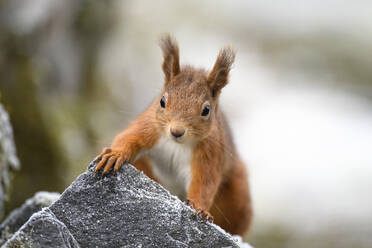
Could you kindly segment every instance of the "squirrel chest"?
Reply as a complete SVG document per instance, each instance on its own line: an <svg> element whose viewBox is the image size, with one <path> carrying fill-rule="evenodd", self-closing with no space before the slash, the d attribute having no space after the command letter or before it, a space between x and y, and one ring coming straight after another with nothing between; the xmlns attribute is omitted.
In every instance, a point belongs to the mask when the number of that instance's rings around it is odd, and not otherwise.
<svg viewBox="0 0 372 248"><path fill-rule="evenodd" d="M186 194L191 178L191 172L190 167L193 147L188 144L180 144L173 141L166 137L160 137L158 141L154 147L148 153L152 162L152 169L154 174L161 184L173 194L177 195L181 200L186 200Z"/></svg>

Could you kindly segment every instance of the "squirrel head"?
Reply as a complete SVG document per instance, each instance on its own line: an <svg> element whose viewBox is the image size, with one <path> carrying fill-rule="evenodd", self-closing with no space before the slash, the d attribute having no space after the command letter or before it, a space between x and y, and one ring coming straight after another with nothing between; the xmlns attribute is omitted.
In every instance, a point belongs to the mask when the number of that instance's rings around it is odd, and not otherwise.
<svg viewBox="0 0 372 248"><path fill-rule="evenodd" d="M235 58L235 53L232 47L228 46L221 49L217 57L215 64L210 72L203 69L197 69L190 66L186 66L180 67L179 58L179 50L177 41L168 34L165 34L160 41L160 46L162 50L164 59L162 67L165 77L164 87L162 93L159 97L156 118L161 128L168 137L179 143L189 142L191 143L204 138L209 134L212 129L217 127L218 100L221 90L228 82L230 70Z"/></svg>

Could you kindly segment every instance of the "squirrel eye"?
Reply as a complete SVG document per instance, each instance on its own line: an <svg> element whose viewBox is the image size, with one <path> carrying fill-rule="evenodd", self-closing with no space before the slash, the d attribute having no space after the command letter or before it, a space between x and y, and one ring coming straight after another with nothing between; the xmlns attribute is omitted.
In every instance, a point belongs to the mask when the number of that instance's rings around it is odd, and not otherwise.
<svg viewBox="0 0 372 248"><path fill-rule="evenodd" d="M203 110L201 114L201 116L208 116L208 115L210 111L210 107L208 106L206 106Z"/></svg>
<svg viewBox="0 0 372 248"><path fill-rule="evenodd" d="M164 96L163 96L160 101L160 104L162 108L165 108L165 100Z"/></svg>

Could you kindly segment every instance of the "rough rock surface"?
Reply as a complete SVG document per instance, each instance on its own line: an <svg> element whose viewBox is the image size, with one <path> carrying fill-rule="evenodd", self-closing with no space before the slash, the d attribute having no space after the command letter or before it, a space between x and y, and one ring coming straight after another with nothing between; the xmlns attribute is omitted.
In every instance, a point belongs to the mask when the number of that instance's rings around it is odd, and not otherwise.
<svg viewBox="0 0 372 248"><path fill-rule="evenodd" d="M93 164L88 171L80 176L63 194L60 199L49 207L59 220L65 223L81 247L116 247L129 246L136 247L140 246L165 247L226 247L235 245L233 239L215 226L202 220L188 207L158 184L131 166L125 166L115 175L109 175L103 179L93 173Z"/></svg>
<svg viewBox="0 0 372 248"><path fill-rule="evenodd" d="M7 113L4 109L0 103L0 219L3 215L4 207L4 202L7 198L7 191L9 187L10 181L10 171L13 170L19 169L19 161L16 155L16 151L14 143L12 128L10 124L9 117Z"/></svg>
<svg viewBox="0 0 372 248"><path fill-rule="evenodd" d="M204 221L189 207L156 183L130 165L122 167L116 175L111 174L101 180L101 175L95 175L93 171L94 164L91 164L86 172L79 176L75 182L49 207L34 215L21 228L3 247L11 247L15 244L19 247L28 247L32 244L38 247L77 247L76 241L80 247L239 247L231 236L215 225ZM51 238L49 231L57 241L50 246Z"/></svg>
<svg viewBox="0 0 372 248"><path fill-rule="evenodd" d="M45 209L41 211L34 214L29 221L8 240L4 247L15 248L25 247L52 248L78 248L79 246L77 242L63 223L59 221L49 209Z"/></svg>
<svg viewBox="0 0 372 248"><path fill-rule="evenodd" d="M49 206L53 202L57 200L60 196L60 193L41 192L37 192L33 197L29 199L19 208L12 211L9 215L3 222L0 226L0 246L15 233L31 216L33 214L39 211L43 208Z"/></svg>

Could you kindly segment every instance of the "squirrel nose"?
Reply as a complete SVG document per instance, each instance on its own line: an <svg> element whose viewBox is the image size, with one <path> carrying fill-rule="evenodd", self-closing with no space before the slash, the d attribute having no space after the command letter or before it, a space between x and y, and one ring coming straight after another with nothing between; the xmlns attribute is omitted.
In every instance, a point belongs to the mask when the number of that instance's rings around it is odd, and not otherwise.
<svg viewBox="0 0 372 248"><path fill-rule="evenodd" d="M176 138L178 138L184 135L185 131L185 129L180 127L175 127L177 128L171 128L170 131L172 135Z"/></svg>

